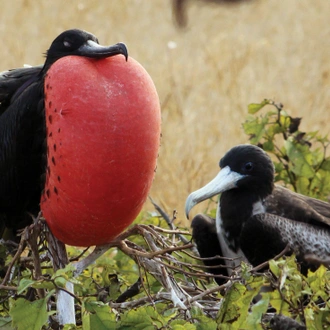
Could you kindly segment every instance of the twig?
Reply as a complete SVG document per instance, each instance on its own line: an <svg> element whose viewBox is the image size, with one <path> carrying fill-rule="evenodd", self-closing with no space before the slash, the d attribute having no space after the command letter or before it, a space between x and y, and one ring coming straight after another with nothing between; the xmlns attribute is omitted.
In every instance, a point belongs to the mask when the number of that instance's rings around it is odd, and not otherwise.
<svg viewBox="0 0 330 330"><path fill-rule="evenodd" d="M9 265L6 273L1 284L1 285L5 286L7 282L8 281L13 267L17 260L20 256L24 250L26 245L27 235L28 235L27 228L25 228L22 234L21 239L19 244L18 249L12 260Z"/></svg>
<svg viewBox="0 0 330 330"><path fill-rule="evenodd" d="M269 261L266 261L257 266L252 268L250 271L251 273L256 272L260 271L259 270L269 266ZM287 245L281 253L275 256L272 260L277 260L283 256L288 252L290 251L290 247L288 243Z"/></svg>
<svg viewBox="0 0 330 330"><path fill-rule="evenodd" d="M228 276L211 274L203 272L192 272L186 271L181 268L168 264L165 263L160 260L159 262L163 265L174 270L175 270L180 273L191 276L200 276L209 277L214 278L212 277L220 278L228 280L232 278Z"/></svg>
<svg viewBox="0 0 330 330"><path fill-rule="evenodd" d="M190 304L195 301L197 301L212 293L221 291L222 290L228 288L232 286L232 283L233 282L229 281L224 284L223 285L214 287L204 291L198 295L188 299L186 303L185 301L186 306L188 303Z"/></svg>
<svg viewBox="0 0 330 330"><path fill-rule="evenodd" d="M149 198L151 202L155 208L160 214L164 219L170 228L171 230L175 230L176 228L173 223L173 221L171 221L168 215L160 206L155 203L151 197L150 195ZM181 233L178 233L178 236L181 241L185 244L188 244L190 241L185 238Z"/></svg>
<svg viewBox="0 0 330 330"><path fill-rule="evenodd" d="M129 310L137 307L142 305L149 304L147 303L153 304L156 302L160 302L166 300L171 300L170 294L166 292L160 292L156 294L151 296L151 301L148 296L127 302L118 303L114 302L109 302L109 306L112 308L117 309L127 309Z"/></svg>
<svg viewBox="0 0 330 330"><path fill-rule="evenodd" d="M157 227L153 225L149 225L149 226L157 231L162 233L175 234L190 235L191 237L191 233L187 231L183 231L178 229L166 229L159 227ZM187 240L187 243L182 242L185 244L191 243L190 242L190 240Z"/></svg>
<svg viewBox="0 0 330 330"><path fill-rule="evenodd" d="M18 289L17 287L12 286L8 286L1 284L0 285L0 290L15 291L19 290Z"/></svg>
<svg viewBox="0 0 330 330"><path fill-rule="evenodd" d="M88 247L86 248L78 255L69 259L70 262L78 261L89 249L91 247Z"/></svg>
<svg viewBox="0 0 330 330"><path fill-rule="evenodd" d="M39 280L42 275L41 265L41 261L39 255L38 245L37 241L41 231L41 227L42 225L40 219L40 213L36 218L31 215L33 219L33 224L28 227L29 234L27 240L28 245L29 245L32 252L33 260L34 275L34 279ZM40 298L44 298L45 296L45 290L43 289L37 289L38 294Z"/></svg>

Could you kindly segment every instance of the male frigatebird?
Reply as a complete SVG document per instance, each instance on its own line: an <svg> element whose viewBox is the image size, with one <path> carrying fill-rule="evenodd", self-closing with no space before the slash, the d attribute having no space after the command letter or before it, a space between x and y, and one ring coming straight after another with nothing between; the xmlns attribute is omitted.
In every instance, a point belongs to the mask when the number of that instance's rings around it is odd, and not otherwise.
<svg viewBox="0 0 330 330"><path fill-rule="evenodd" d="M67 244L84 246L105 244L119 234L138 214L147 196L154 174L158 152L160 132L160 109L157 93L150 77L134 59L128 57L126 46L122 42L108 47L100 46L95 35L73 28L62 33L54 40L46 54L44 66L16 69L0 74L0 235L6 228L15 231L31 222L31 215L37 216L41 208L45 217L55 236Z"/></svg>
<svg viewBox="0 0 330 330"><path fill-rule="evenodd" d="M319 260L329 259L330 253L330 207L328 203L292 192L285 188L274 185L274 167L270 158L261 148L251 145L238 145L228 151L220 161L220 172L212 181L202 188L190 194L186 201L186 212L187 218L193 206L206 199L221 193L215 224L219 244L217 250L210 251L216 244L209 241L214 239L214 229L211 225L205 226L204 221L210 223L210 219L202 220L200 215L196 216L192 221L193 235L202 256L222 255L228 257L239 257L247 260L255 266L274 257L285 249L287 244L305 266L309 266L305 259L306 255L313 255ZM238 260L227 265L233 266L238 264Z"/></svg>

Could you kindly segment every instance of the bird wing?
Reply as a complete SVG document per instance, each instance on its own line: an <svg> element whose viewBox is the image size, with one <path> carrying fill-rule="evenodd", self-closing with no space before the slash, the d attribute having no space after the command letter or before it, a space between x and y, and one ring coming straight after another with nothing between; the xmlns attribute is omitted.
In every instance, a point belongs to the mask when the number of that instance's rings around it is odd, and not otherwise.
<svg viewBox="0 0 330 330"><path fill-rule="evenodd" d="M288 244L292 252L295 252L299 260L304 261L306 255L314 255L322 260L324 260L330 257L330 248L329 244L330 238L330 234L329 230L315 226L309 223L294 221L274 214L266 213L260 213L251 217L243 226L240 238L240 242L242 249L250 262L255 266L263 262L272 258L276 255L283 251Z"/></svg>
<svg viewBox="0 0 330 330"><path fill-rule="evenodd" d="M192 230L192 236L196 244L199 253L201 258L215 258L203 260L204 266L219 266L215 268L206 268L206 271L216 275L228 276L225 260L220 258L216 258L216 256L223 257L222 250L217 235L215 223L215 219L203 214L197 214L193 219L191 224ZM215 281L220 285L226 281L220 277L215 277Z"/></svg>
<svg viewBox="0 0 330 330"><path fill-rule="evenodd" d="M315 225L326 227L330 226L330 204L326 202L309 197L290 191L290 190L280 186L275 186L272 194L266 198L264 203L267 213L275 214L288 219L309 223Z"/></svg>
<svg viewBox="0 0 330 330"><path fill-rule="evenodd" d="M25 86L29 84L30 80L37 76L41 71L44 66L40 66L28 67L19 68L6 71L0 73L0 115L5 111L11 102L12 97L18 92L24 90Z"/></svg>
<svg viewBox="0 0 330 330"><path fill-rule="evenodd" d="M42 160L46 150L45 140L46 136L45 126L44 109L43 80L38 81L34 81L28 84L20 93L13 97L8 107L0 116L0 221L0 225L4 223L10 228L22 228L22 222L26 223L26 211L34 214L38 212L41 192L41 176L45 172L46 162Z"/></svg>

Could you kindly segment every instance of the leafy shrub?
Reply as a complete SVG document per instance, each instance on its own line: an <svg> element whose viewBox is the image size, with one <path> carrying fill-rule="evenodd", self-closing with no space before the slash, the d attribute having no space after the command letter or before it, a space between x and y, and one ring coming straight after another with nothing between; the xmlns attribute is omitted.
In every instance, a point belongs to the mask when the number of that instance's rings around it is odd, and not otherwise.
<svg viewBox="0 0 330 330"><path fill-rule="evenodd" d="M82 260L86 251L67 246L68 257L72 260L65 268L54 270L49 254L50 242L47 238L47 229L41 218L34 227L25 230L15 255L9 254L5 246L0 245L0 255L6 258L7 273L0 287L0 329L58 329L55 300L59 290L64 290L67 281L73 282L77 324L65 325L63 329L186 329L190 330L229 329L283 329L283 323L287 328L306 329L321 329L330 326L330 272L323 266L305 276L301 274L294 256L269 261L268 271L263 266L252 268L243 262L239 272L234 272L230 280L221 286L216 286L211 274L204 273L204 266L196 259L188 232L174 228L171 221L163 210L157 208L161 216L149 213L141 214L134 226L130 228L115 241L112 248L78 275L75 261ZM259 145L273 157L276 171L276 180L300 193L327 200L330 189L330 160L326 153L330 141L316 132L302 132L298 129L302 118L293 118L284 110L282 105L266 99L262 103L248 105L249 116L243 124L243 128L251 143ZM265 106L271 108L261 116L256 116ZM167 223L163 221L162 217L167 218Z"/></svg>

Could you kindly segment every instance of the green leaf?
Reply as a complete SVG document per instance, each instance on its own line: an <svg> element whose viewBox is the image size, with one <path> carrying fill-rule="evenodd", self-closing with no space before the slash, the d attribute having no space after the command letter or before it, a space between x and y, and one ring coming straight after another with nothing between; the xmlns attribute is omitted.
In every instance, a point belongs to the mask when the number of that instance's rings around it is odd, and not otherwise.
<svg viewBox="0 0 330 330"><path fill-rule="evenodd" d="M50 282L52 281L42 280L36 280L38 281L34 281L34 283L30 286L36 289L44 289L51 290L55 288L54 283Z"/></svg>
<svg viewBox="0 0 330 330"><path fill-rule="evenodd" d="M251 311L248 316L246 320L246 325L247 325L249 329L258 329L262 330L263 329L261 323L262 317L265 312L266 314L269 305L270 297L270 293L264 293L261 293L262 300L261 298L257 303L252 306Z"/></svg>
<svg viewBox="0 0 330 330"><path fill-rule="evenodd" d="M328 293L323 289L330 284L330 273L325 266L321 265L314 273L310 270L308 271L307 280L308 283L317 300L320 296L325 302L328 298Z"/></svg>
<svg viewBox="0 0 330 330"><path fill-rule="evenodd" d="M63 288L66 286L67 280L63 277L59 276L55 278L54 281L56 285L57 286Z"/></svg>
<svg viewBox="0 0 330 330"><path fill-rule="evenodd" d="M27 289L32 286L35 282L34 280L23 278L19 283L18 289L17 293L20 294Z"/></svg>
<svg viewBox="0 0 330 330"><path fill-rule="evenodd" d="M96 329L101 330L116 329L116 318L114 313L112 312L110 307L100 302L85 302L83 312L83 330Z"/></svg>
<svg viewBox="0 0 330 330"><path fill-rule="evenodd" d="M276 291L271 292L270 297L270 305L276 310L277 314L282 314L286 316L291 316L290 311L289 313L290 306L287 302L283 300L283 298L278 290L274 290Z"/></svg>
<svg viewBox="0 0 330 330"><path fill-rule="evenodd" d="M23 298L20 298L16 300L11 300L12 306L9 313L11 316L13 321L13 325L17 327L20 330L41 330L42 326L46 324L48 320L47 303L48 298L41 299L31 302Z"/></svg>
<svg viewBox="0 0 330 330"><path fill-rule="evenodd" d="M261 124L258 120L254 120L252 121L248 121L244 123L243 124L243 128L246 134L250 135L250 140L252 144L257 144L261 139L264 133L264 129L265 125L262 121Z"/></svg>
<svg viewBox="0 0 330 330"><path fill-rule="evenodd" d="M69 263L69 264L65 266L65 268L58 269L55 274L53 274L52 278L55 279L55 278L60 276L70 280L72 279L74 275L75 267L72 263Z"/></svg>
<svg viewBox="0 0 330 330"><path fill-rule="evenodd" d="M150 306L146 307L141 307L136 310L132 310L127 312L122 316L121 321L120 327L117 329L124 330L134 329L139 330L151 330L163 328L166 323L165 319L158 313L157 313L156 309Z"/></svg>
<svg viewBox="0 0 330 330"><path fill-rule="evenodd" d="M328 329L330 325L330 311L327 309L320 309L317 307L311 306L307 306L304 310L304 315L307 329L311 330Z"/></svg>
<svg viewBox="0 0 330 330"><path fill-rule="evenodd" d="M321 168L326 171L330 171L330 159L326 159L322 164Z"/></svg>
<svg viewBox="0 0 330 330"><path fill-rule="evenodd" d="M308 148L304 147L299 147L291 141L290 140L286 140L284 145L285 145L286 152L292 164L290 167L293 172L299 176L307 178L311 178L314 176L315 172L311 165L310 166L311 160L311 156L309 151Z"/></svg>
<svg viewBox="0 0 330 330"><path fill-rule="evenodd" d="M68 324L64 325L64 326L62 330L75 330L82 329L82 328L77 326L73 324Z"/></svg>
<svg viewBox="0 0 330 330"><path fill-rule="evenodd" d="M266 151L273 151L274 149L274 145L273 141L269 141L271 140L264 142L263 145L263 149Z"/></svg>
<svg viewBox="0 0 330 330"><path fill-rule="evenodd" d="M199 308L194 306L195 307L191 307L190 311L191 313L191 317L196 323L196 330L215 330L217 329L217 325L215 321L212 319L206 316L204 312Z"/></svg>
<svg viewBox="0 0 330 330"><path fill-rule="evenodd" d="M13 330L15 329L11 326L12 320L10 317L0 317L0 330Z"/></svg>
<svg viewBox="0 0 330 330"><path fill-rule="evenodd" d="M260 276L259 278L255 277L248 281L248 287L242 284L237 282L233 284L229 291L226 295L223 303L217 316L217 323L221 325L220 329L226 329L225 324L231 324L234 329L245 329L246 319L248 315L250 304L252 300L258 293L263 283L263 280Z"/></svg>
<svg viewBox="0 0 330 330"><path fill-rule="evenodd" d="M175 320L171 322L170 321L170 325L169 329L178 330L196 330L201 328L198 328L198 325L190 324L192 323L185 321L187 320Z"/></svg>
<svg viewBox="0 0 330 330"><path fill-rule="evenodd" d="M266 105L270 103L270 101L265 99L264 101L259 104L255 103L252 103L248 105L248 113L250 114L254 114L264 107Z"/></svg>
<svg viewBox="0 0 330 330"><path fill-rule="evenodd" d="M82 302L81 311L82 322L83 330L90 330L90 312L94 311L92 310L94 309L87 311L86 309L86 305L85 307L86 301L83 300Z"/></svg>

